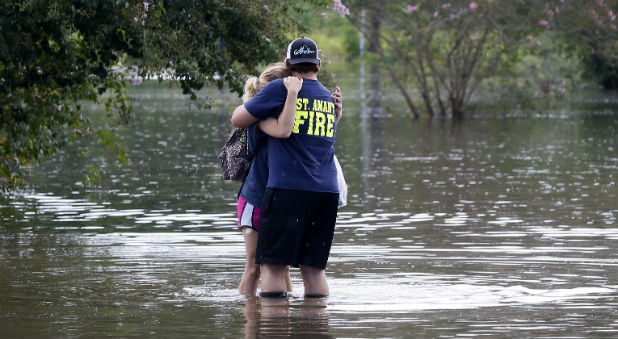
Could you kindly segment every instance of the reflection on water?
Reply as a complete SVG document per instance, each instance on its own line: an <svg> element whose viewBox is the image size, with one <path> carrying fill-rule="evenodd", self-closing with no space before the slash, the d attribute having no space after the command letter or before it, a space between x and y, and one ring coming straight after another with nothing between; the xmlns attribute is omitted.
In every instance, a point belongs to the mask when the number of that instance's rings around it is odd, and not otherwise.
<svg viewBox="0 0 618 339"><path fill-rule="evenodd" d="M315 299L306 299L301 302L297 302L294 300L274 300L254 298L250 298L245 301L245 308L243 314L246 320L244 338L275 338L279 337L308 338L335 338L329 334L327 312L326 310L327 304L325 300Z"/></svg>
<svg viewBox="0 0 618 339"><path fill-rule="evenodd" d="M102 226L86 226L87 223L103 219L117 217L132 220L131 225L114 225L115 229L134 229L142 225L150 225L154 228L167 228L170 223L177 222L183 223L179 228L184 229L208 227L219 225L228 226L236 221L236 213L203 214L198 210L187 210L182 213L175 213L170 209L159 210L127 209L116 209L104 206L109 204L99 204L81 199L67 199L46 194L28 194L23 197L36 203L36 211L26 212L22 221L30 221L34 216L47 214L53 216L52 221L57 223L78 222L78 226L56 226L52 229L106 229Z"/></svg>
<svg viewBox="0 0 618 339"><path fill-rule="evenodd" d="M87 147L81 144L34 170L31 188L0 204L0 332L6 337L35 338L60 337L227 337L231 338L310 337L574 337L616 337L618 333L618 185L618 122L610 108L585 103L569 116L525 118L496 118L458 123L436 122L429 124L384 116L361 121L360 116L346 116L338 133L336 149L349 185L349 205L340 211L327 275L332 295L326 299L304 299L302 281L297 270L291 271L294 291L288 301L243 297L237 290L244 263L243 235L235 229L235 199L238 185L222 182L215 154L229 127L227 116L183 108L175 95L153 96L146 92L136 105L148 113L118 134L129 149L130 164L119 168L104 151L90 160L65 158ZM108 173L98 185L82 185L80 167L93 165Z"/></svg>

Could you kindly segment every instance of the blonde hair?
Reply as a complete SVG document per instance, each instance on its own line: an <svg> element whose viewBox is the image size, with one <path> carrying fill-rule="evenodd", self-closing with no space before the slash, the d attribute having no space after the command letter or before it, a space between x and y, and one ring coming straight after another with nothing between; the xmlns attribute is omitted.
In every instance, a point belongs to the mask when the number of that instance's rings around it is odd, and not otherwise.
<svg viewBox="0 0 618 339"><path fill-rule="evenodd" d="M266 67L259 77L253 76L246 80L244 92L242 99L245 103L250 99L264 86L270 82L274 80L286 77L291 75L290 71L283 62L279 62L270 65Z"/></svg>

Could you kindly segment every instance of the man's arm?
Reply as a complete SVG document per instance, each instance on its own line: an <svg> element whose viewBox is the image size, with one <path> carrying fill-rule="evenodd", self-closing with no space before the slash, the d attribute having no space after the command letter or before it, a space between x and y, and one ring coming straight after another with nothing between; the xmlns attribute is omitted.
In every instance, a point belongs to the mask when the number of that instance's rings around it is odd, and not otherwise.
<svg viewBox="0 0 618 339"><path fill-rule="evenodd" d="M241 128L247 127L259 120L249 113L243 103L234 110L231 120L233 126Z"/></svg>

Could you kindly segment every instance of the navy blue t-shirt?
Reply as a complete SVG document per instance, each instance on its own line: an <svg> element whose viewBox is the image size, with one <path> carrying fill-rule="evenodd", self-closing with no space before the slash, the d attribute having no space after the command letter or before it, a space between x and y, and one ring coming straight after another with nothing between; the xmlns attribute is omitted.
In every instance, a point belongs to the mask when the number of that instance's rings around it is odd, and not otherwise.
<svg viewBox="0 0 618 339"><path fill-rule="evenodd" d="M295 124L290 138L282 139L270 137L268 141L268 163L269 171L267 187L323 192L338 193L337 173L334 161L334 145L336 130L336 121L335 106L329 91L318 80L303 79L303 84L297 98ZM271 117L277 118L282 110L288 93L281 79L270 82L264 87L250 100L244 104L247 111L255 117L261 120Z"/></svg>
<svg viewBox="0 0 618 339"><path fill-rule="evenodd" d="M248 202L256 207L260 207L266 188L268 177L267 148L262 146L252 160L252 164L249 172L241 188L240 195ZM258 137L262 138L266 138L263 132L260 131L258 127L258 122L248 127L248 152L251 153L257 147L258 141Z"/></svg>

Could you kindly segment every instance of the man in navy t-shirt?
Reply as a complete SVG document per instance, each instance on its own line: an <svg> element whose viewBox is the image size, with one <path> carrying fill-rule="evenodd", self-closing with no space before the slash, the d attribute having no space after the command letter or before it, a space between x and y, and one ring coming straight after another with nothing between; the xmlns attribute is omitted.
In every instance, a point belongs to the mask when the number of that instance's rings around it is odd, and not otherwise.
<svg viewBox="0 0 618 339"><path fill-rule="evenodd" d="M329 295L325 269L333 239L338 200L337 172L334 161L334 145L337 123L336 106L329 91L317 80L320 64L317 45L310 39L304 37L294 40L288 47L286 64L295 76L303 77L303 84L297 98L295 123L290 137L285 139L269 138L267 147L269 174L266 192L261 206L260 229L255 262L261 265L262 282L260 295L264 297L286 297L284 270L286 265L299 266L305 283L305 297L320 297ZM264 87L250 100L243 105L237 107L233 114L232 122L235 127L246 127L257 121L273 117L277 118L285 103L287 92L282 80L275 80Z"/></svg>

